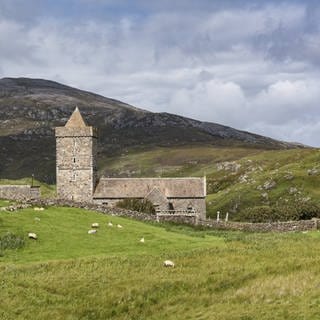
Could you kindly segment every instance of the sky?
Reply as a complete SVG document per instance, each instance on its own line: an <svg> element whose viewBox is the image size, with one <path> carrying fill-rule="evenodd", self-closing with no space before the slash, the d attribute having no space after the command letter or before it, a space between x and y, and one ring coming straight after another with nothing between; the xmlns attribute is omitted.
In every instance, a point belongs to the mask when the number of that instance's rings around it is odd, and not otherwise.
<svg viewBox="0 0 320 320"><path fill-rule="evenodd" d="M49 79L114 98L153 112L169 112L205 121L218 123L282 140L298 142L320 147L320 1L316 0L269 0L56 0L0 0L0 77L27 77Z"/></svg>

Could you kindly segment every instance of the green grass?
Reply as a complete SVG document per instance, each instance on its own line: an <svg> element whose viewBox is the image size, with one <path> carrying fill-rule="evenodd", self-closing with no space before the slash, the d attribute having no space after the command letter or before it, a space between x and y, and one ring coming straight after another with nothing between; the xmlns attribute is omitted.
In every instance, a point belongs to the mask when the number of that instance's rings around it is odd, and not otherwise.
<svg viewBox="0 0 320 320"><path fill-rule="evenodd" d="M28 244L23 251L8 251L0 262L12 261L18 263L41 261L55 259L63 259L102 255L114 255L157 254L166 252L170 250L187 250L212 245L212 239L206 240L177 233L171 233L162 228L145 224L132 220L90 212L73 208L62 208L50 207L43 211L36 211L32 208L12 213L8 212L1 212L0 217L2 221L0 228L0 234L10 232L27 235L31 231L38 235L38 241L28 240ZM93 222L97 222L101 225L96 235L87 234ZM138 241L144 236L147 242L143 245ZM222 244L221 239L217 238L215 244ZM118 229L116 224L121 224L124 228ZM109 228L108 222L112 222L114 226Z"/></svg>
<svg viewBox="0 0 320 320"><path fill-rule="evenodd" d="M228 210L230 218L236 218L239 213L250 207L267 205L273 207L277 205L290 205L294 206L306 201L320 204L320 189L317 187L320 185L320 168L318 165L320 158L320 152L316 149L297 149L299 150L275 151L268 151L240 159L236 163L242 165L238 171L224 170L218 171L216 167L207 177L208 187L207 207L209 216L215 217L217 210L225 214ZM263 186L266 182L271 180L275 181L276 185L268 191ZM318 169L319 173L310 176L307 171L314 168ZM298 191L293 194L290 193L290 188L294 188ZM247 178L245 182L240 180L245 174ZM267 198L263 197L263 193L267 195Z"/></svg>
<svg viewBox="0 0 320 320"><path fill-rule="evenodd" d="M14 201L0 199L0 207L6 207L12 204L13 202Z"/></svg>
<svg viewBox="0 0 320 320"><path fill-rule="evenodd" d="M319 257L320 236L318 232L282 234L261 234L234 232L202 231L183 226L165 225L152 225L111 216L106 216L78 209L62 208L49 208L41 213L30 209L12 213L1 212L0 234L10 231L24 234L29 231L38 233L39 241L26 240L25 248L15 250L7 250L0 260L0 319L183 319L318 319L320 315L319 304L320 300ZM99 222L101 227L96 235L87 235L91 222ZM174 260L176 267L172 269L163 268L162 262L166 259ZM123 225L123 229L106 227L110 220ZM138 241L143 235L147 241L143 244Z"/></svg>

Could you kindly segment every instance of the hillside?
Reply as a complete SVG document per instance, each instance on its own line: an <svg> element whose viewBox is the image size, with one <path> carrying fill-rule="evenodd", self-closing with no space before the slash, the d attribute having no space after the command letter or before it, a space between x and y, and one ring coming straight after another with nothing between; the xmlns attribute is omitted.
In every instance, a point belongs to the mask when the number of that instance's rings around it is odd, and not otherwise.
<svg viewBox="0 0 320 320"><path fill-rule="evenodd" d="M71 319L146 319L150 320L201 319L205 320L226 319L318 319L320 315L318 304L320 291L318 276L319 256L315 254L320 246L319 232L280 234L255 234L236 232L198 231L187 227L152 225L112 216L107 216L79 209L61 208L49 208L40 212L31 208L14 213L0 211L0 240L10 232L20 236L25 243L23 248L3 250L0 256L1 289L0 310L0 319L14 320ZM100 222L100 228L96 235L88 235L87 231L92 222ZM175 268L164 268L162 264L166 258L175 261ZM40 238L36 241L27 239L26 234L31 231L37 233ZM108 221L121 224L124 228L108 227ZM146 241L142 244L139 240L143 235ZM6 203L0 201L0 207Z"/></svg>
<svg viewBox="0 0 320 320"><path fill-rule="evenodd" d="M315 216L320 215L320 150L314 149L268 150L241 148L216 148L209 146L195 147L181 147L172 149L160 148L145 152L137 152L124 154L120 157L111 157L105 163L100 162L100 166L110 175L125 176L200 176L207 175L207 216L215 218L218 210L223 218L229 212L229 219L236 220L251 220L245 213L251 208L256 208L259 213L262 206L265 211L271 209L281 213L281 217L272 217L266 219L285 220L296 219L295 212L302 210L304 215L311 214Z"/></svg>
<svg viewBox="0 0 320 320"><path fill-rule="evenodd" d="M33 173L42 181L54 184L55 178L55 145L53 127L64 125L77 104L88 123L99 128L99 158L102 164L111 157L116 157L122 154L151 150L155 148L164 147L168 150L183 146L202 146L256 149L285 149L295 147L294 145L213 123L202 122L167 113L154 113L139 109L119 101L103 97L99 95L77 89L48 80L21 78L2 78L0 82L0 142L1 146L0 161L0 178L21 178L29 176ZM101 168L101 173L106 172Z"/></svg>

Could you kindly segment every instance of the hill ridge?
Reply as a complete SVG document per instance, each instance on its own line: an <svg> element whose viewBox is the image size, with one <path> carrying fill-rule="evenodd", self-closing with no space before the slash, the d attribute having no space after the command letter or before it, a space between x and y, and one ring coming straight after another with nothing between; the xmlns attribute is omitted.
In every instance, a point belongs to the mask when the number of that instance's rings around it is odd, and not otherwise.
<svg viewBox="0 0 320 320"><path fill-rule="evenodd" d="M114 156L133 149L149 150L155 147L165 147L172 148L189 145L211 145L215 147L219 146L270 149L281 149L296 148L294 144L287 143L215 123L204 122L168 113L157 113L137 108L126 103L65 85L51 80L7 77L0 79L0 141L2 148L0 159L2 164L0 168L0 177L9 178L19 178L36 173L41 180L53 183L55 173L55 145L53 133L53 127L64 125L77 105L80 109L88 124L97 127L100 133L99 158Z"/></svg>

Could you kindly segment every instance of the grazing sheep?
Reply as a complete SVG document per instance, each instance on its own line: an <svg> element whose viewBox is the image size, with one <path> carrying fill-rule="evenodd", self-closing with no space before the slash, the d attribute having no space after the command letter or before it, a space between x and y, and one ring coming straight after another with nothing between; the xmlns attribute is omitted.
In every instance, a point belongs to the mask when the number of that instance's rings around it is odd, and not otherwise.
<svg viewBox="0 0 320 320"><path fill-rule="evenodd" d="M108 224L109 227L112 227L113 225L110 221Z"/></svg>
<svg viewBox="0 0 320 320"><path fill-rule="evenodd" d="M40 218L39 217L35 217L34 220L36 221L40 221Z"/></svg>
<svg viewBox="0 0 320 320"><path fill-rule="evenodd" d="M145 241L144 237L143 236L140 240L141 243L144 243Z"/></svg>
<svg viewBox="0 0 320 320"><path fill-rule="evenodd" d="M88 231L88 234L93 234L97 233L97 230L96 229L92 229Z"/></svg>
<svg viewBox="0 0 320 320"><path fill-rule="evenodd" d="M99 228L99 223L92 223L91 227L94 228Z"/></svg>
<svg viewBox="0 0 320 320"><path fill-rule="evenodd" d="M34 207L34 210L37 211L42 211L45 209L42 207Z"/></svg>
<svg viewBox="0 0 320 320"><path fill-rule="evenodd" d="M28 233L28 237L31 239L37 240L37 235L34 233Z"/></svg>
<svg viewBox="0 0 320 320"><path fill-rule="evenodd" d="M163 264L165 267L175 267L175 266L174 262L173 262L169 260L165 260Z"/></svg>
<svg viewBox="0 0 320 320"><path fill-rule="evenodd" d="M123 226L119 224L116 226L119 228L123 228Z"/></svg>

